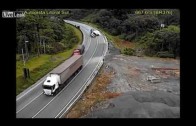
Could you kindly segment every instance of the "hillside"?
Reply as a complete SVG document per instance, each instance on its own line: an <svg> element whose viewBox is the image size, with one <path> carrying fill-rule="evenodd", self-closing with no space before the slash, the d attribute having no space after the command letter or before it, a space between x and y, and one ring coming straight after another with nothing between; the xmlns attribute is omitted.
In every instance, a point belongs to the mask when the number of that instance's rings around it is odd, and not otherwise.
<svg viewBox="0 0 196 126"><path fill-rule="evenodd" d="M134 9L130 10L131 9L92 9L88 10L84 9L70 9L70 14L65 16L64 18L86 22L90 24L93 24L102 29L108 34L118 38L125 42L128 41L136 45L133 49L127 48L121 48L121 52L128 55L137 55L138 52L144 55L151 56L168 57L173 58L180 57L180 14L179 10L175 9L168 9L170 10L165 9L161 10L151 9L142 9L138 10Z"/></svg>
<svg viewBox="0 0 196 126"><path fill-rule="evenodd" d="M16 40L17 44L16 49L16 95L17 95L39 80L42 77L54 68L71 56L74 48L82 42L82 35L81 31L77 28L69 24L66 24L60 16L49 14L51 15L33 14L27 14L24 18L20 18L16 19ZM29 69L30 74L30 78L24 78L24 68ZM52 10L35 10L38 11L48 12L52 12ZM35 12L32 10L24 10L30 12Z"/></svg>

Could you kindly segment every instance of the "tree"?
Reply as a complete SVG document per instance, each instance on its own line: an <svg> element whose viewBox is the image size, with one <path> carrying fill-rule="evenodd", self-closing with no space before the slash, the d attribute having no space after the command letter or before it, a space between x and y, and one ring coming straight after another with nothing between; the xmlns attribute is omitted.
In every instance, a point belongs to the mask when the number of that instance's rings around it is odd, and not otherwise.
<svg viewBox="0 0 196 126"><path fill-rule="evenodd" d="M173 57L179 56L180 35L180 31L179 27L171 25L172 26L168 26L168 28L165 28L161 30L156 30L156 31L152 33L147 33L143 38L142 36L139 42L141 43L139 44L145 45L145 51L147 55L155 55L159 52L165 52L169 53L167 55L173 54L175 56Z"/></svg>
<svg viewBox="0 0 196 126"><path fill-rule="evenodd" d="M43 43L47 44L46 47L48 50L52 50L54 51L46 51L49 52L58 52L54 50L63 51L61 50L67 49L60 46L64 45L68 45L70 44L69 42L72 38L76 38L76 36L72 29L67 27L65 27L65 24L61 17L56 16L54 15L50 15L26 14L24 18L20 18L16 19L16 31L17 49L17 53L21 53L21 49L24 48L25 37L29 39L28 48L30 53L35 54L37 53L37 55L44 53ZM58 43L65 39L67 40L62 42L65 42L60 44ZM53 46L56 44L58 46ZM73 44L72 42L71 45Z"/></svg>

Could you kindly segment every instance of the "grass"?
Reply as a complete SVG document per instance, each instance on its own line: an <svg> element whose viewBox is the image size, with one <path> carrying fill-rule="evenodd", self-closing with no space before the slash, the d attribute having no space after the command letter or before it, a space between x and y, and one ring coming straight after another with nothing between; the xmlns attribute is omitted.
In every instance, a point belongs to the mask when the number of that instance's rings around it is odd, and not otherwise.
<svg viewBox="0 0 196 126"><path fill-rule="evenodd" d="M78 36L79 40L80 45L81 44L83 40L82 38L82 34L80 30L79 30L74 26L70 24L65 24L74 30L76 36Z"/></svg>
<svg viewBox="0 0 196 126"><path fill-rule="evenodd" d="M47 60L49 59L50 55L46 55L44 54L38 57L34 57L29 60L26 64L25 66L28 68L29 68L30 71L32 71L36 68L37 68L46 63ZM23 61L17 61L16 66L16 74L17 72L16 77L22 76L23 74L23 70L22 72L23 65L24 67Z"/></svg>
<svg viewBox="0 0 196 126"><path fill-rule="evenodd" d="M136 43L127 41L125 41L121 39L117 36L113 36L109 33L104 30L104 29L99 26L95 24L83 22L81 23L84 23L93 27L97 28L98 29L103 33L105 33L103 34L107 37L108 41L113 43L115 47L121 50L123 50L125 48L134 48L136 45Z"/></svg>
<svg viewBox="0 0 196 126"><path fill-rule="evenodd" d="M30 74L30 79L24 79L23 74L23 67L24 69L23 61L17 61L16 64L16 95L17 95L36 82L45 75L49 72L54 68L63 62L68 58L70 57L73 51L77 46L76 44L72 49L68 50L66 50L63 52L57 54L51 55L43 54L38 57L35 57L31 58L27 61L25 66L28 68L29 68ZM72 28L73 28L80 41L77 43L81 43L82 39L82 33L76 28L70 25L68 26Z"/></svg>
<svg viewBox="0 0 196 126"><path fill-rule="evenodd" d="M113 40L114 38L114 42L117 48L122 49L120 50L127 48L134 48L136 44L132 42L126 41L123 40L118 38L119 37L114 37Z"/></svg>
<svg viewBox="0 0 196 126"><path fill-rule="evenodd" d="M106 100L107 99L113 98L118 96L121 94L117 93L113 93L106 91L106 88L109 83L110 83L112 76L113 78L113 73L111 72L104 72L102 69L100 73L95 80L89 88L83 95L81 99L81 100L78 101L77 104L75 104L68 114L64 117L69 118L80 118L82 116L86 115L91 109L94 105L98 103Z"/></svg>

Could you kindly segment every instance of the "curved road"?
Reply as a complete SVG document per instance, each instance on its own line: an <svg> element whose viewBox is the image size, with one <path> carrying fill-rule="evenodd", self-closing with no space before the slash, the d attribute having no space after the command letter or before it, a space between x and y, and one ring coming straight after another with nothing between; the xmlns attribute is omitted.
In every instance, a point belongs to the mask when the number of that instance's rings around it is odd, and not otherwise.
<svg viewBox="0 0 196 126"><path fill-rule="evenodd" d="M91 74L95 71L96 67L99 62L103 57L106 50L107 44L105 40L103 35L92 38L90 36L90 31L91 27L87 25L80 23L72 21L65 20L65 22L75 25L80 26L80 28L83 34L83 43L85 46L85 51L83 55L84 59L83 61L84 63L82 70L59 92L56 96L47 96L43 94L42 85L47 75L46 75L38 81L33 85L24 91L16 97L16 117L19 118L58 118L63 116L64 110L70 103L84 84L85 84Z"/></svg>

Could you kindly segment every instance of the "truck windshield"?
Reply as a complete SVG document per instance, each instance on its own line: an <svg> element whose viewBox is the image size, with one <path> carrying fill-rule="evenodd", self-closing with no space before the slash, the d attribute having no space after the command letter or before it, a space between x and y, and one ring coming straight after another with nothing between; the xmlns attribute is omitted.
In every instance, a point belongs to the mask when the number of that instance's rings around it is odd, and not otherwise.
<svg viewBox="0 0 196 126"><path fill-rule="evenodd" d="M51 91L52 87L52 86L43 85L43 88L46 89L50 89Z"/></svg>

